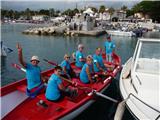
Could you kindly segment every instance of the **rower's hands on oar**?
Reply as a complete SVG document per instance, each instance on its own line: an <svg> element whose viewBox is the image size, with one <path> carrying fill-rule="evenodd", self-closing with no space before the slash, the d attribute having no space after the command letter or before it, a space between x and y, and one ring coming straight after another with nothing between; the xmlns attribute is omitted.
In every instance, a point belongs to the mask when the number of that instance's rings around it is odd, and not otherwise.
<svg viewBox="0 0 160 120"><path fill-rule="evenodd" d="M76 87L78 84L77 82L73 81L72 80L72 85Z"/></svg>

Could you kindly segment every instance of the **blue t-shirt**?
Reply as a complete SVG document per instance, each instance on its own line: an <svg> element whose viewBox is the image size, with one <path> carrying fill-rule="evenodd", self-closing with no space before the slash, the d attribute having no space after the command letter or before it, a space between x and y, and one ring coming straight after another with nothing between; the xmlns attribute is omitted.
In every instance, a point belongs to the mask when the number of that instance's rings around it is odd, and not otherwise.
<svg viewBox="0 0 160 120"><path fill-rule="evenodd" d="M62 68L65 67L68 74L69 74L69 72L71 69L70 63L68 61L64 60L63 62L62 60L61 66Z"/></svg>
<svg viewBox="0 0 160 120"><path fill-rule="evenodd" d="M34 66L31 64L27 63L26 66L26 72L27 84L27 88L30 90L40 85L41 83L41 77L40 79L41 74L41 70L39 66Z"/></svg>
<svg viewBox="0 0 160 120"><path fill-rule="evenodd" d="M101 55L98 55L94 54L93 57L94 65L93 63L94 67L94 71L96 72L99 72L100 71L96 64L97 62L99 64L101 68L105 68L103 61L103 59Z"/></svg>
<svg viewBox="0 0 160 120"><path fill-rule="evenodd" d="M86 71L86 68L89 67L89 72L92 73L93 71L92 72L93 68L92 67L94 66L90 65L89 66L86 62L86 65L85 63L80 73L80 80L84 83L89 83L89 79Z"/></svg>
<svg viewBox="0 0 160 120"><path fill-rule="evenodd" d="M78 51L77 50L75 56L76 54L76 64L74 64L78 67L82 68L85 62L81 62L80 59L83 58L84 58L84 56L82 52Z"/></svg>
<svg viewBox="0 0 160 120"><path fill-rule="evenodd" d="M106 54L108 55L112 54L113 49L115 48L115 45L112 41L108 42L110 41L106 41L105 44Z"/></svg>
<svg viewBox="0 0 160 120"><path fill-rule="evenodd" d="M48 81L48 85L47 86L45 95L47 99L51 100L55 100L59 99L61 95L60 91L58 87L58 85L62 83L62 81L57 75L53 74L52 74Z"/></svg>

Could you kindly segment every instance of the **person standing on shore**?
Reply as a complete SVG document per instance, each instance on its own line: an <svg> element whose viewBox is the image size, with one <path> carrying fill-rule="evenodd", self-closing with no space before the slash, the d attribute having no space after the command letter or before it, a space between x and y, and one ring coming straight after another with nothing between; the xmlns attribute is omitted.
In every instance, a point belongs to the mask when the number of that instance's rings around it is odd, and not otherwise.
<svg viewBox="0 0 160 120"><path fill-rule="evenodd" d="M19 43L16 45L18 52L18 58L20 63L26 70L27 85L26 94L31 97L35 97L39 94L38 93L42 92L40 91L45 87L42 81L42 78L44 82L45 81L44 77L43 79L41 75L41 70L39 66L38 65L38 64L40 61L38 57L39 56L32 56L31 60L29 61L32 63L26 63L23 59L22 48L20 44Z"/></svg>
<svg viewBox="0 0 160 120"><path fill-rule="evenodd" d="M106 59L108 62L112 62L112 52L116 51L115 50L115 46L116 47L114 43L113 43L111 39L111 35L110 34L105 37L107 37L107 41L105 43L105 49L106 55Z"/></svg>

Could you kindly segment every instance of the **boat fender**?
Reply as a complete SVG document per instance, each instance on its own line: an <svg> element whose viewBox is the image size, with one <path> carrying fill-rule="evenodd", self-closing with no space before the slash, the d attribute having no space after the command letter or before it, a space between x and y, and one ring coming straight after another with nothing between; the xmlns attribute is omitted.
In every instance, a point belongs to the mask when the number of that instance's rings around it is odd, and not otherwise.
<svg viewBox="0 0 160 120"><path fill-rule="evenodd" d="M123 73L122 78L123 79L125 79L129 77L131 72L131 70L127 70L127 71Z"/></svg>
<svg viewBox="0 0 160 120"><path fill-rule="evenodd" d="M114 120L122 120L125 109L125 104L126 100L124 100L118 104L116 112L114 118Z"/></svg>

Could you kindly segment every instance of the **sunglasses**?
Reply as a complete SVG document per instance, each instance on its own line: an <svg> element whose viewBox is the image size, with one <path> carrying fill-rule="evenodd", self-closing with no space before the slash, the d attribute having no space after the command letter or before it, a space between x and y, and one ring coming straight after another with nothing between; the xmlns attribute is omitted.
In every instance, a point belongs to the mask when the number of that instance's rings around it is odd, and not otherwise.
<svg viewBox="0 0 160 120"><path fill-rule="evenodd" d="M61 73L61 71L59 70L56 72Z"/></svg>

